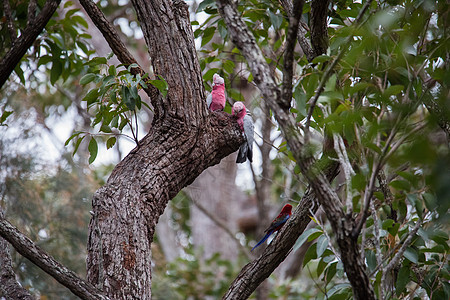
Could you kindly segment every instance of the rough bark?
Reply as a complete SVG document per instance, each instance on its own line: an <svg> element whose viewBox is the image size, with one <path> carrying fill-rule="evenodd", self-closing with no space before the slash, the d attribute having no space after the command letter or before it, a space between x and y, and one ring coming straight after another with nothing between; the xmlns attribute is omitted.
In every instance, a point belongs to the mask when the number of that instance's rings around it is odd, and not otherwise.
<svg viewBox="0 0 450 300"><path fill-rule="evenodd" d="M33 243L29 238L24 235L16 228L1 216L0 217L0 235L12 245L16 250L20 254L28 259L63 285L72 291L71 292L83 299L109 299L100 292L89 283L80 278L73 272L68 269L55 260L55 259Z"/></svg>
<svg viewBox="0 0 450 300"><path fill-rule="evenodd" d="M2 87L9 77L26 52L32 45L38 36L42 31L60 4L61 0L47 0L44 6L39 14L32 23L28 24L22 32L22 33L14 42L12 46L0 62L0 88Z"/></svg>
<svg viewBox="0 0 450 300"><path fill-rule="evenodd" d="M28 290L21 286L21 285L16 279L16 275L13 269L12 265L12 261L9 249L9 243L4 239L0 237L0 296L6 297L8 299L15 299L34 300L34 297L30 294ZM0 206L0 218L3 218L3 212Z"/></svg>
<svg viewBox="0 0 450 300"><path fill-rule="evenodd" d="M311 18L310 22L311 44L316 56L323 54L326 54L328 46L328 38L327 19L327 15L329 0L312 0L311 3Z"/></svg>
<svg viewBox="0 0 450 300"><path fill-rule="evenodd" d="M217 0L218 8L224 20L231 38L246 59L255 81L261 92L265 101L271 108L285 138L303 174L306 178L319 202L322 206L335 233L343 257L342 260L356 299L375 299L373 288L365 271L365 266L358 254L357 240L350 236L355 225L350 215L346 217L340 206L340 201L325 175L315 163L314 158L303 151L303 140L292 115L289 114L288 108L284 107L280 98L280 92L259 47L237 11L236 4L229 1ZM225 296L226 299L242 299L249 296L251 291L248 285L255 286L255 278L269 270L271 265L259 262L262 269L252 264L246 265ZM291 242L283 240L284 234L298 216L299 212L297 208L293 215L275 241L275 246L266 248L262 257L271 252L272 248L277 248L279 243L287 245ZM296 233L292 233L289 237L295 241ZM276 261L274 256L271 261ZM246 296L241 296L243 291Z"/></svg>

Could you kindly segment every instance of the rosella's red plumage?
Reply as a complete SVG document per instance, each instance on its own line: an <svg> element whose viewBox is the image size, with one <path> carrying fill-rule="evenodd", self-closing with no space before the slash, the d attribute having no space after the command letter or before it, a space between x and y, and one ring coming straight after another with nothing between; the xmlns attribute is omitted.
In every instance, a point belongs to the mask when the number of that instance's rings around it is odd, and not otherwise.
<svg viewBox="0 0 450 300"><path fill-rule="evenodd" d="M288 204L286 204L283 208L279 215L275 218L269 227L264 231L267 234L252 248L251 252L252 251L257 247L267 240L268 237L275 232L276 232L282 228L283 226L287 221L288 220L292 213L292 205Z"/></svg>

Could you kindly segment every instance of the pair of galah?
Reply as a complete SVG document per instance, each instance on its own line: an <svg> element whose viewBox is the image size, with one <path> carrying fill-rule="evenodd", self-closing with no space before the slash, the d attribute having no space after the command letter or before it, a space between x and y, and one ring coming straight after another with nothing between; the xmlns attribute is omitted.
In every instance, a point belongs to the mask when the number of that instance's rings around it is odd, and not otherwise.
<svg viewBox="0 0 450 300"><path fill-rule="evenodd" d="M254 135L254 125L250 113L242 102L236 101L232 108L232 115L236 118L241 130L244 135L246 141L240 146L237 158L235 163L244 163L247 158L252 162ZM207 104L209 109L213 111L224 111L226 101L224 79L217 73L213 75L213 85L211 94L207 98Z"/></svg>

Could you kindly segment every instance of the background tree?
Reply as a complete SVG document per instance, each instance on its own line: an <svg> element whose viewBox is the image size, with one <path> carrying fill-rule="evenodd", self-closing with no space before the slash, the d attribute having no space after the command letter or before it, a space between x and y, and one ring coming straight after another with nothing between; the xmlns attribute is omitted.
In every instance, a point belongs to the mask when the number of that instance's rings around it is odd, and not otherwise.
<svg viewBox="0 0 450 300"><path fill-rule="evenodd" d="M315 286L325 298L411 297L448 298L448 241L447 226L449 165L448 62L447 6L445 1L367 1L363 3L316 1L252 2L202 1L196 10L207 14L205 22L192 21L196 30L192 32L186 5L181 1L150 3L131 1L149 52L151 71L145 74L141 55L138 64L104 15L111 7L99 8L89 1L80 1L124 68L105 57L93 57L83 30L90 27L68 1L60 16L49 22L43 35L35 40L59 2L22 2L16 6L5 0L2 36L5 45L0 74L6 79L27 49L34 44L15 71L22 85L46 94L37 100L56 99L54 85L70 100L63 107L75 106L87 125L90 119L83 108L87 103L94 130L86 126L77 130L70 139L82 159L94 162L104 138L107 148L114 146L120 137L128 136L138 144L115 168L108 180L94 195L88 246L88 281L98 289L53 265L44 269L82 298L135 296L149 298L152 272L155 297L167 286L172 286L171 296L217 296L225 293L224 298L247 298L292 251L312 273ZM259 258L244 267L230 286L228 280L249 253L241 249L241 259L230 261L211 255L215 250L205 251L207 260L192 260L198 253L187 248L168 270L171 281L181 280L173 286L163 280L166 268L160 265L152 270L150 253L157 257L160 249L152 247L156 223L171 199L203 171L237 149L242 139L234 121L225 113L210 113L206 110L203 84L219 71L226 79L229 102L249 98L257 121L262 167L252 167L258 206L259 222L267 224L270 197L300 202L291 220ZM236 211L237 203L223 204L224 198L218 197L211 202L199 201L198 184L187 189L190 201L220 229L212 232L233 236L238 227L220 213ZM188 198L181 193L170 205L181 243L203 226L186 222L196 210L187 210ZM267 286L256 295L260 299L285 295L309 296L294 277L268 294ZM23 255L34 246L21 247L20 235L3 218L0 233ZM2 124L11 112L14 87L3 88L7 105L2 112ZM199 38L202 47L198 59L193 38ZM129 5L117 10L116 18L120 19L123 11L133 11ZM249 222L239 221L241 231L247 231ZM42 269L42 257L31 257ZM144 119L153 120L143 133ZM319 217L319 203L328 220ZM31 72L37 65L44 75ZM234 170L230 171L224 178L232 180ZM73 88L78 80L85 88ZM274 139L277 128L283 134ZM223 275L224 281L210 281ZM334 181L339 169L341 178Z"/></svg>

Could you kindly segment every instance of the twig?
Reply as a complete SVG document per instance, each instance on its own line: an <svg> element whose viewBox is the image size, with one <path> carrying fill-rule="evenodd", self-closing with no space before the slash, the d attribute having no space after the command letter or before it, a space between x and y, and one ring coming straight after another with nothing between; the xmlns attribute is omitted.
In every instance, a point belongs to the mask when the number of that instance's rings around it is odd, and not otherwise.
<svg viewBox="0 0 450 300"><path fill-rule="evenodd" d="M317 89L314 98L310 102L311 104L308 113L305 125L305 144L309 143L309 129L312 115L318 99L324 89L326 83L334 68L343 56L347 49L349 45L353 40L353 34L351 34L346 40L342 47L340 51L333 61L328 67L324 73ZM361 24L362 17L371 4L372 0L368 0L362 8L357 17L355 21L356 25L355 32Z"/></svg>
<svg viewBox="0 0 450 300"><path fill-rule="evenodd" d="M383 286L384 286L385 278L386 274L390 273L398 264L404 253L406 249L410 244L414 235L415 235L422 224L422 223L425 218L421 220L419 219L413 229L409 232L407 237L399 250L389 263L382 271L382 277L381 281Z"/></svg>
<svg viewBox="0 0 450 300"><path fill-rule="evenodd" d="M372 201L371 200L370 207L371 205L372 216L374 223L374 234L375 242L376 256L377 264L380 265L382 264L382 255L380 243L380 233L379 229L378 218L375 208L374 202ZM380 290L380 298L384 300L384 290L382 287ZM384 273L382 273L383 277Z"/></svg>

